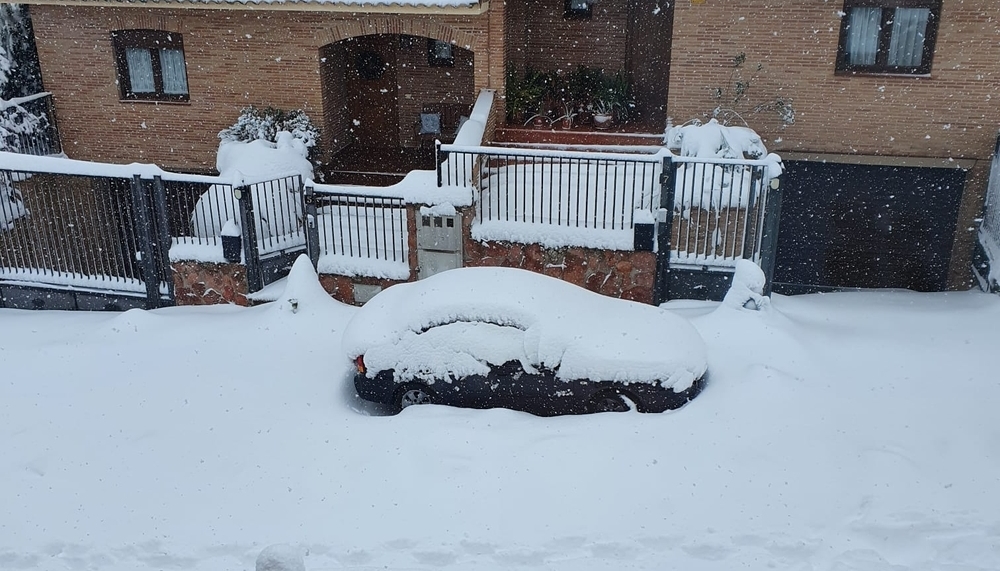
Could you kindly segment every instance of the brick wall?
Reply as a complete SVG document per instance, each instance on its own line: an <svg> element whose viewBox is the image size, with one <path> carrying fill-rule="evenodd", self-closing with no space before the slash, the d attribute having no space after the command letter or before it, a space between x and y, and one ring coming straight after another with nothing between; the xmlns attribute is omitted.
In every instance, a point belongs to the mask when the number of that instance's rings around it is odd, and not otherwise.
<svg viewBox="0 0 1000 571"><path fill-rule="evenodd" d="M464 265L469 267L494 266L519 268L550 276L607 296L647 303L652 303L656 264L656 254L652 252L602 250L576 247L547 248L538 244L525 244L502 241L480 242L471 238L470 226L475 216L474 208L462 209L464 242L463 249Z"/></svg>
<svg viewBox="0 0 1000 571"><path fill-rule="evenodd" d="M397 53L398 69L400 141L403 146L415 146L418 142L416 136L420 113L425 105L444 104L463 105L469 107L463 114L468 116L477 94L473 88L474 80L474 53L463 48L453 47L454 66L431 66L428 61L428 47L426 38L415 38L411 45L400 48ZM454 133L441 133L446 137Z"/></svg>
<svg viewBox="0 0 1000 571"><path fill-rule="evenodd" d="M770 150L874 155L970 158L989 158L1000 119L1000 21L995 0L944 0L931 77L893 76L842 76L834 73L841 21L842 1L808 2L797 0L710 0L696 5L684 0L676 3L668 111L676 123L703 116L716 105L710 91L729 82L732 57L742 52L747 54L747 77L758 62L764 67L752 84L748 104L741 108L748 123L766 138ZM752 106L779 95L791 99L797 112L795 124L784 128L773 114L753 114Z"/></svg>
<svg viewBox="0 0 1000 571"><path fill-rule="evenodd" d="M491 57L490 46L504 41L488 38L490 16L373 16L360 18L353 14L248 10L181 10L134 8L70 7L39 5L31 7L45 87L54 94L65 152L72 158L118 162L147 161L178 169L211 169L215 167L216 134L234 121L242 107L249 105L302 108L317 122L336 113L333 106L324 108L320 74L320 48L353 35L380 33L408 34L450 41L475 53L474 86L502 88L502 57ZM191 101L183 104L120 102L110 35L110 30L149 28L179 32L183 37Z"/></svg>
<svg viewBox="0 0 1000 571"><path fill-rule="evenodd" d="M345 104L347 97L345 79L347 71L346 53L342 45L338 44L329 44L320 48L320 72L321 76L323 113L322 144L324 155L324 162L329 161L332 154L342 149L350 142L349 135L349 121Z"/></svg>
<svg viewBox="0 0 1000 571"><path fill-rule="evenodd" d="M626 0L605 0L593 4L591 20L564 18L565 0L520 0L525 2L524 36L525 62L536 69L569 71L581 64L614 72L625 69L628 6Z"/></svg>

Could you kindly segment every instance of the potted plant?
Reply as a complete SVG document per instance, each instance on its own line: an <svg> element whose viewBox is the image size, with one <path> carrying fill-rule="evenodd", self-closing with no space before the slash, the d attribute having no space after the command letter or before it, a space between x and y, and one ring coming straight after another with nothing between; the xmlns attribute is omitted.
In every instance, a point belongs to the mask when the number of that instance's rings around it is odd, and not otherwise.
<svg viewBox="0 0 1000 571"><path fill-rule="evenodd" d="M506 97L507 117L509 124L517 121L524 124L530 123L540 112L546 92L546 74L527 68L522 76L512 70L508 71L506 83Z"/></svg>
<svg viewBox="0 0 1000 571"><path fill-rule="evenodd" d="M593 120L594 128L601 130L610 128L614 119L615 104L613 100L605 98L599 98L594 101L593 106Z"/></svg>
<svg viewBox="0 0 1000 571"><path fill-rule="evenodd" d="M594 124L596 129L606 129L610 127L616 116L619 121L625 122L629 119L635 104L631 89L631 83L625 75L620 72L612 76L604 75L599 88L594 95L593 105L594 113Z"/></svg>
<svg viewBox="0 0 1000 571"><path fill-rule="evenodd" d="M574 119L577 114L575 101L562 101L564 114L556 118L555 123L559 124L563 129L568 130L574 126Z"/></svg>
<svg viewBox="0 0 1000 571"><path fill-rule="evenodd" d="M603 82L603 72L599 69L590 68L582 65L569 73L567 80L568 97L575 103L576 124L590 124L593 110L594 95L600 88Z"/></svg>

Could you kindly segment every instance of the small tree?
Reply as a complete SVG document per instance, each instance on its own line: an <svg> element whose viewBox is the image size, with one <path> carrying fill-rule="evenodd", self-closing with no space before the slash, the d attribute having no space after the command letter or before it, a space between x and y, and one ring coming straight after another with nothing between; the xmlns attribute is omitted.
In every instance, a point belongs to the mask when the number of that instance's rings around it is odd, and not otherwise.
<svg viewBox="0 0 1000 571"><path fill-rule="evenodd" d="M753 71L749 75L745 74L746 54L742 52L734 56L729 78L725 85L712 88L712 97L716 101L716 105L709 115L724 125L728 125L737 120L745 126L749 126L744 116L747 111L752 88L763 69L763 64L759 63L752 67ZM778 96L756 104L748 110L755 114L768 112L775 113L785 126L795 123L795 113L791 99Z"/></svg>

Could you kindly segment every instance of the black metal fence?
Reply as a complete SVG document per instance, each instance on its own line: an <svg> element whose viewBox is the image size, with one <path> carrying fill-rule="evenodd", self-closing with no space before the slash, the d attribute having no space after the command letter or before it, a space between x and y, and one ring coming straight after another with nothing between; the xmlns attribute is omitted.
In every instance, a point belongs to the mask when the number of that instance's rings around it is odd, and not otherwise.
<svg viewBox="0 0 1000 571"><path fill-rule="evenodd" d="M407 213L405 201L397 197L351 193L330 187L307 186L304 195L304 206L308 229L308 252L315 266L321 270L333 273L364 271L366 264L371 273L386 275L386 264L397 265L397 271L408 271L409 254Z"/></svg>
<svg viewBox="0 0 1000 571"><path fill-rule="evenodd" d="M762 191L769 181L767 164L757 161L712 160L676 157L671 162L675 193L672 207L673 219L671 243L673 264L732 267L741 257L760 263L763 214L766 206Z"/></svg>
<svg viewBox="0 0 1000 571"><path fill-rule="evenodd" d="M654 304L675 298L721 299L729 285L729 278L739 259L750 259L762 269L766 279L763 293L770 295L776 255L781 205L780 179L770 170L777 165L766 161L674 157L665 168L657 233L658 251L657 272L654 291Z"/></svg>
<svg viewBox="0 0 1000 571"><path fill-rule="evenodd" d="M54 304L62 309L74 309L81 305L94 306L96 302L83 294L111 293L116 300L108 303L115 308L130 306L156 307L173 303L173 285L169 268L168 252L170 243L162 197L162 180L132 178L0 170L0 275L5 305L15 283L28 288L57 287L67 294ZM45 296L33 298L32 306L46 306ZM139 301L129 302L123 298L133 298Z"/></svg>
<svg viewBox="0 0 1000 571"><path fill-rule="evenodd" d="M608 230L629 230L634 227L636 210L651 213L659 206L660 174L669 157L655 155L562 151L542 149L520 149L439 145L438 186L471 185L477 189L477 217L480 222L508 222L551 225L572 228Z"/></svg>
<svg viewBox="0 0 1000 571"><path fill-rule="evenodd" d="M0 113L20 125L5 135L4 147L10 152L43 156L60 154L62 151L51 93L42 93L36 95L20 98L7 102L0 102Z"/></svg>

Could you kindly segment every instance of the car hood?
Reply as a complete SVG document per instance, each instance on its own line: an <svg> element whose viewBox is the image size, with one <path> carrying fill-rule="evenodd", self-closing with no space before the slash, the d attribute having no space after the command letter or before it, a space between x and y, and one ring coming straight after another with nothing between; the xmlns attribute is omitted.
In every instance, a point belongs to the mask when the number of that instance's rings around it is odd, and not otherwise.
<svg viewBox="0 0 1000 571"><path fill-rule="evenodd" d="M371 370L421 371L419 376L445 378L450 374L459 376L456 363L467 363L461 370L471 373L470 358L485 364L506 357L498 352L510 352L509 360L521 360L525 365L553 370L561 380L580 379L656 383L682 391L703 375L707 368L707 353L703 340L687 320L656 307L599 295L574 285L533 272L508 268L464 268L441 273L421 281L395 285L381 292L358 311L345 330L343 349L351 359L363 354ZM449 339L449 335L437 333L422 339L433 327L462 322L495 324L506 331L484 355L475 348L492 343L487 331L481 330L481 342L469 343L467 339ZM460 336L468 333L469 328L449 328ZM510 328L524 333L510 336ZM378 362L369 362L369 351ZM411 364L417 354L418 368ZM429 347L438 349L429 355Z"/></svg>

